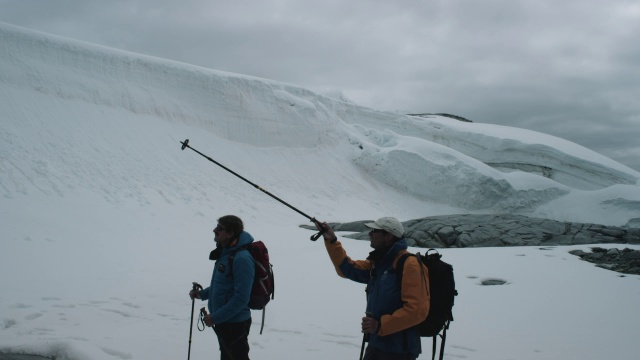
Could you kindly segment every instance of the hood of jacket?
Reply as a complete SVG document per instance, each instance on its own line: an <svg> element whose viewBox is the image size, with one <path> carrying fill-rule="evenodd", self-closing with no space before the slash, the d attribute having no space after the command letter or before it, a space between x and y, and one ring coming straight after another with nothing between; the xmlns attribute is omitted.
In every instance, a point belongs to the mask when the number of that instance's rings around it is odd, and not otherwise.
<svg viewBox="0 0 640 360"><path fill-rule="evenodd" d="M369 255L367 259L373 261L376 265L376 267L385 266L390 266L395 259L398 253L408 248L407 241L403 238L398 240L390 246L386 248L375 250L369 253Z"/></svg>
<svg viewBox="0 0 640 360"><path fill-rule="evenodd" d="M218 245L210 254L209 259L214 261L220 258L222 254L227 254L235 251L244 246L251 244L255 240L248 232L244 231L240 234L238 241L233 247L227 248L222 246L218 244Z"/></svg>

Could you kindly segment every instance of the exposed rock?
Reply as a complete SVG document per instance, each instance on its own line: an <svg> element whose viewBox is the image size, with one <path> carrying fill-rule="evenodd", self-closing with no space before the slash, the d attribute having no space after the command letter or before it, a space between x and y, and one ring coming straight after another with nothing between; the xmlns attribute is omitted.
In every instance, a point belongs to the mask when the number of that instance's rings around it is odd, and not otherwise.
<svg viewBox="0 0 640 360"><path fill-rule="evenodd" d="M510 214L496 215L465 215L436 216L404 221L405 238L410 246L429 248L468 247L533 246L547 246L614 243L621 244L640 244L640 228L635 226L639 221L631 222L622 227L617 227L592 224L561 222ZM594 247L591 254L578 249L570 252L584 260L596 263L600 267L628 274L640 274L640 251L628 249L619 250L614 248L608 250ZM368 229L363 224L373 220L364 220L346 223L329 223L336 232L352 232L354 233L341 236L368 241ZM315 230L315 226L301 225L301 227Z"/></svg>
<svg viewBox="0 0 640 360"><path fill-rule="evenodd" d="M605 225L562 222L510 214L494 215L476 215L465 214L461 215L437 216L404 221L405 236L410 246L431 248L469 247L530 246L537 246L617 243L624 244L640 244L640 228L604 226ZM336 231L355 232L344 236L356 239L368 240L368 230L363 224L373 220L363 220L347 223L334 223L330 224ZM315 230L314 226L303 225L303 227Z"/></svg>
<svg viewBox="0 0 640 360"><path fill-rule="evenodd" d="M481 281L481 285L489 286L494 285L503 285L507 283L507 281L506 280L498 279L486 279Z"/></svg>
<svg viewBox="0 0 640 360"><path fill-rule="evenodd" d="M627 274L633 274L640 275L640 251L627 248L620 250L613 248L609 250L597 247L593 247L591 253L587 253L581 250L570 251L571 254L578 256L583 260L594 263L599 267Z"/></svg>
<svg viewBox="0 0 640 360"><path fill-rule="evenodd" d="M471 120L464 118L464 117L446 113L417 113L415 114L406 114L409 116L414 116L427 118L432 117L435 115L446 117L458 120L464 122L472 122Z"/></svg>

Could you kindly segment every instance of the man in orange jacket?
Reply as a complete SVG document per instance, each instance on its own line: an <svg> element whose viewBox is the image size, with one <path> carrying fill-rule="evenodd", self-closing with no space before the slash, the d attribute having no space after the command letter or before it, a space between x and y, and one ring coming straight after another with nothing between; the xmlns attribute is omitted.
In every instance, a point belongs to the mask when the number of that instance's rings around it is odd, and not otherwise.
<svg viewBox="0 0 640 360"><path fill-rule="evenodd" d="M322 231L326 248L338 275L360 283L367 284L366 292L367 298L366 316L362 320L362 331L370 338L363 360L415 360L421 352L421 340L414 326L427 319L430 298L427 268L419 262L415 256L411 256L406 259L401 276L397 274L396 268L399 258L407 252L407 243L403 238L404 232L403 225L394 217L384 217L364 225L371 229L369 235L373 250L365 260L352 260L346 253L332 228L326 223L316 223L317 228Z"/></svg>

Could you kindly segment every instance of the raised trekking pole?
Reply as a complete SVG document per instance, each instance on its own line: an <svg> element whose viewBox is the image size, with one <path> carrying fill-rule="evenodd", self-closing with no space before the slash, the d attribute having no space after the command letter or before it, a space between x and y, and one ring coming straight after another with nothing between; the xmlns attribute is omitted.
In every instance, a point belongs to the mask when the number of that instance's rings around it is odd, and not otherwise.
<svg viewBox="0 0 640 360"><path fill-rule="evenodd" d="M318 222L315 218L308 215L287 203L281 199L267 191L261 187L255 184L223 165L190 146L189 143L189 139L184 140L186 141L181 141L182 146L182 150L188 148L194 151L207 159L217 165L234 175L248 183L257 189L268 195L274 199L305 217L311 221L311 222L318 223ZM318 232L318 233L311 236L310 240L315 241L320 237L323 231Z"/></svg>
<svg viewBox="0 0 640 360"><path fill-rule="evenodd" d="M190 330L189 339L188 356L188 360L190 359L190 355L192 339L193 320L194 312L195 298L192 299L191 317ZM193 286L192 291L197 291L202 290L202 286L199 284L195 282L193 282Z"/></svg>

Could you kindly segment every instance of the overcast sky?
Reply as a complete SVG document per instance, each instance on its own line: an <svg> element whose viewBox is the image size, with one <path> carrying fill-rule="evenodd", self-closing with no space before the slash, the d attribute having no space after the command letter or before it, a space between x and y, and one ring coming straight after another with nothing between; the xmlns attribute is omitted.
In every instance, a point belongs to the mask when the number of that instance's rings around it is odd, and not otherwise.
<svg viewBox="0 0 640 360"><path fill-rule="evenodd" d="M640 0L321 0L117 0L101 1L79 0L0 0L0 21L32 29L139 53L170 59L210 68L286 82L320 92L337 90L358 104L378 109L416 113L449 113L465 117L473 121L513 126L540 131L573 141L640 171Z"/></svg>

